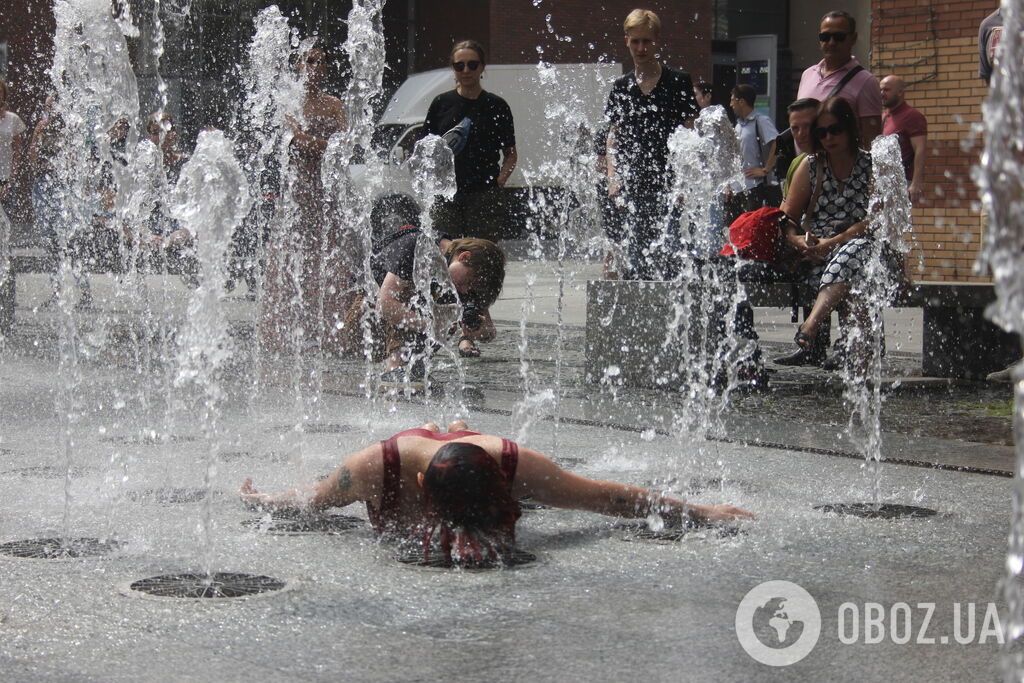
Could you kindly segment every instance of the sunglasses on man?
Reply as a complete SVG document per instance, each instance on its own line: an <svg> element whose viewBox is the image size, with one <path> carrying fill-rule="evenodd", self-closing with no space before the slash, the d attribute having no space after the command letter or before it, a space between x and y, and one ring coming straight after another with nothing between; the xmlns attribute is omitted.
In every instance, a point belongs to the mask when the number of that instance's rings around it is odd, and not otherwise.
<svg viewBox="0 0 1024 683"><path fill-rule="evenodd" d="M812 132L815 138L820 140L825 138L826 135L839 136L845 132L845 129L839 122L826 127L815 127Z"/></svg>
<svg viewBox="0 0 1024 683"><path fill-rule="evenodd" d="M848 36L848 33L842 32L820 32L818 38L821 43L827 43L834 39L838 43L845 42Z"/></svg>
<svg viewBox="0 0 1024 683"><path fill-rule="evenodd" d="M476 71L479 67L481 63L476 60L466 62L460 61L452 63L453 70L460 72L468 68L469 71Z"/></svg>

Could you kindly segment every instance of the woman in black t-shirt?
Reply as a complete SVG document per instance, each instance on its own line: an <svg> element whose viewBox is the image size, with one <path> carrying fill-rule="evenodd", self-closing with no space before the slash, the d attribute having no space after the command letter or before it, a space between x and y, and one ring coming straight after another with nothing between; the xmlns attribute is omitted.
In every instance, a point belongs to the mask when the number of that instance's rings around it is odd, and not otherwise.
<svg viewBox="0 0 1024 683"><path fill-rule="evenodd" d="M517 162L513 117L509 105L499 96L482 89L481 80L485 67L485 53L479 42L466 40L455 45L451 54L451 62L457 85L455 89L438 95L428 109L424 129L426 134L442 135L457 128L460 141L454 145L457 192L453 200L439 202L435 207L433 219L436 229L458 236L499 236L501 231L500 188L504 187Z"/></svg>

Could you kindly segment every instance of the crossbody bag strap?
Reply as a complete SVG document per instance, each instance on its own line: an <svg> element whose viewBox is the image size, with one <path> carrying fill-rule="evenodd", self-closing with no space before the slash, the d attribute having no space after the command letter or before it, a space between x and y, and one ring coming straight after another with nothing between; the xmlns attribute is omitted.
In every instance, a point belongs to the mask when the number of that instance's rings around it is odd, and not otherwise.
<svg viewBox="0 0 1024 683"><path fill-rule="evenodd" d="M813 155L815 162L815 184L810 201L802 219L800 224L805 232L811 232L810 228L813 220L817 202L822 192L824 179L824 164L819 164L819 160L816 155ZM808 159L813 158L809 154ZM808 164L810 168L810 160Z"/></svg>
<svg viewBox="0 0 1024 683"><path fill-rule="evenodd" d="M829 94L829 98L837 96L852 79L855 76L860 72L864 70L864 67L858 64L847 73L836 85Z"/></svg>

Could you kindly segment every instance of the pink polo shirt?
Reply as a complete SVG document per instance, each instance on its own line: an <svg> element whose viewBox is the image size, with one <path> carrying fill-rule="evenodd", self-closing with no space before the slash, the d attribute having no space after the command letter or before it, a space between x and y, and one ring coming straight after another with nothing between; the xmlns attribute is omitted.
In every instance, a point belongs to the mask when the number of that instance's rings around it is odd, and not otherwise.
<svg viewBox="0 0 1024 683"><path fill-rule="evenodd" d="M881 116L882 106L879 81L866 69L857 74L844 86L839 95L850 102L859 118ZM832 90L847 73L858 64L856 58L852 58L849 62L838 70L826 76L821 75L825 64L824 60L806 69L802 75L798 92L798 98L811 97L820 100L826 99Z"/></svg>

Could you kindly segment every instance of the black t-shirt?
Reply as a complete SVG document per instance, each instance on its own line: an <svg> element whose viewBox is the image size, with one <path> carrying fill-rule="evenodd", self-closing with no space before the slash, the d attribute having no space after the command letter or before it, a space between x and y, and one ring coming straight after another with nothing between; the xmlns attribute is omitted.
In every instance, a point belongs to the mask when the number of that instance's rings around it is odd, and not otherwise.
<svg viewBox="0 0 1024 683"><path fill-rule="evenodd" d="M457 187L460 192L478 192L497 185L497 178L500 171L500 151L515 146L514 124L510 107L504 99L484 90L477 99L467 99L453 90L437 95L428 109L424 127L427 134L442 135L457 125L466 117L472 122L465 147L455 157Z"/></svg>
<svg viewBox="0 0 1024 683"><path fill-rule="evenodd" d="M374 245L371 257L371 273L378 286L382 285L385 278L389 272L393 273L403 281L412 281L414 268L417 240L422 231L413 226L406 226L382 238ZM450 239L448 235L441 233L436 240L439 246L441 239Z"/></svg>
<svg viewBox="0 0 1024 683"><path fill-rule="evenodd" d="M664 189L670 181L667 170L667 139L681 125L697 117L699 110L693 91L692 81L688 74L663 66L661 77L649 96L643 94L632 73L628 73L615 81L609 96L605 112L608 121L615 129L616 147L616 167L627 189L657 191Z"/></svg>

